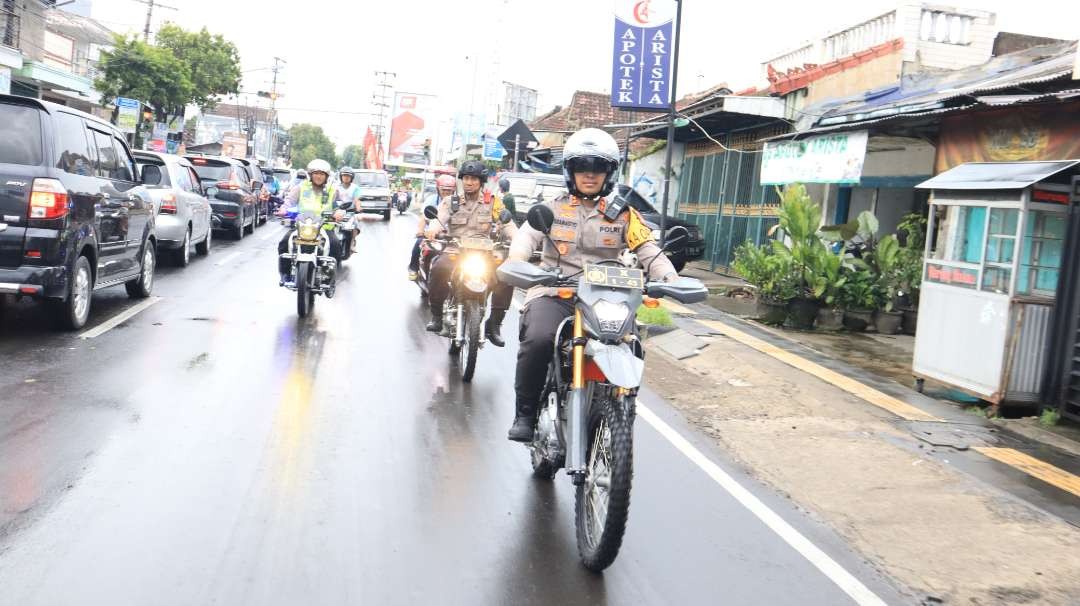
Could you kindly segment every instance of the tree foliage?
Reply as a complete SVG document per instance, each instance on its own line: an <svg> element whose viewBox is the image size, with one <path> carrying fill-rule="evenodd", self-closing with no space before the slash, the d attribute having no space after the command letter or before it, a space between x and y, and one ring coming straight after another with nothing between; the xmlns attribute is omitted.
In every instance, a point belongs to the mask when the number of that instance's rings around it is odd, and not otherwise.
<svg viewBox="0 0 1080 606"><path fill-rule="evenodd" d="M218 34L210 34L205 27L198 32L189 32L173 24L166 24L161 27L156 37L158 46L169 49L177 59L187 66L189 79L193 85L189 101L205 111L211 109L216 103L216 96L238 93L241 79L240 60L236 46Z"/></svg>
<svg viewBox="0 0 1080 606"><path fill-rule="evenodd" d="M361 145L353 144L345 147L343 151L341 159L342 165L354 168L363 168L363 164L365 160L365 153L363 148Z"/></svg>
<svg viewBox="0 0 1080 606"><path fill-rule="evenodd" d="M289 129L292 153L292 167L297 168L305 168L310 161L317 158L325 160L333 166L338 166L338 161L335 150L335 146L320 126L306 123L299 123Z"/></svg>
<svg viewBox="0 0 1080 606"><path fill-rule="evenodd" d="M101 74L95 82L95 87L107 101L120 97L127 97L141 100L157 108L160 116L166 113L180 114L193 95L193 86L186 67L170 50L147 44L136 38L116 36L114 49L102 52L100 67Z"/></svg>

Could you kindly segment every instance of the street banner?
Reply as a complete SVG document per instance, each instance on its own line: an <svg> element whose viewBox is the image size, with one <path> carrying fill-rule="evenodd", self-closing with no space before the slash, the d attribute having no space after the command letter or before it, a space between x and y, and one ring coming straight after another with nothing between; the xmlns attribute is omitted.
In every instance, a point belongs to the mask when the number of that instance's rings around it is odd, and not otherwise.
<svg viewBox="0 0 1080 606"><path fill-rule="evenodd" d="M865 159L868 136L867 130L816 136L796 141L766 142L763 153L760 180L760 185L785 185L793 183L818 183L859 184Z"/></svg>
<svg viewBox="0 0 1080 606"><path fill-rule="evenodd" d="M140 119L140 102L134 99L118 97L115 102L118 109L117 124L117 128L123 132L130 133L135 133Z"/></svg>
<svg viewBox="0 0 1080 606"><path fill-rule="evenodd" d="M366 169L380 170L383 168L382 159L382 151L375 136L370 127L366 131L363 141L364 155L364 164Z"/></svg>
<svg viewBox="0 0 1080 606"><path fill-rule="evenodd" d="M671 104L671 78L673 67L674 36L677 7L677 0L614 0L615 24L612 68L611 107L651 111L667 111Z"/></svg>
<svg viewBox="0 0 1080 606"><path fill-rule="evenodd" d="M390 137L386 163L391 164L407 163L426 164L428 159L423 145L434 137L435 124L434 115L436 108L436 96L403 92L396 92L395 97L390 132Z"/></svg>
<svg viewBox="0 0 1080 606"><path fill-rule="evenodd" d="M230 132L223 135L221 140L222 146L222 155L228 157L242 159L247 157L247 139L246 135L242 133Z"/></svg>
<svg viewBox="0 0 1080 606"><path fill-rule="evenodd" d="M941 122L935 169L935 175L966 162L1002 162L1059 160L1080 158L1080 121L1076 118L1080 110L1080 103L1058 104L1045 108L1009 108L976 114L944 117Z"/></svg>

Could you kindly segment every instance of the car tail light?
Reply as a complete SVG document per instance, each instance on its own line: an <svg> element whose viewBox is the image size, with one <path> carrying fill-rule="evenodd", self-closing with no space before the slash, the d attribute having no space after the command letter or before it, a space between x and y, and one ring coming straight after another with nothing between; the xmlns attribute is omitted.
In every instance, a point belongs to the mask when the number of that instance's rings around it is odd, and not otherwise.
<svg viewBox="0 0 1080 606"><path fill-rule="evenodd" d="M216 183L216 188L224 190L240 190L240 184L230 181L220 181Z"/></svg>
<svg viewBox="0 0 1080 606"><path fill-rule="evenodd" d="M223 217L229 219L235 218L237 217L237 213L233 213L225 212L224 214L223 212Z"/></svg>
<svg viewBox="0 0 1080 606"><path fill-rule="evenodd" d="M34 180L29 203L29 217L33 219L56 219L68 214L68 194L62 183L55 179L38 178Z"/></svg>
<svg viewBox="0 0 1080 606"><path fill-rule="evenodd" d="M175 195L170 193L163 196L160 208L160 213L171 214L176 214L177 210Z"/></svg>
<svg viewBox="0 0 1080 606"><path fill-rule="evenodd" d="M40 250L28 250L25 255L26 257L31 258L41 258L42 254Z"/></svg>

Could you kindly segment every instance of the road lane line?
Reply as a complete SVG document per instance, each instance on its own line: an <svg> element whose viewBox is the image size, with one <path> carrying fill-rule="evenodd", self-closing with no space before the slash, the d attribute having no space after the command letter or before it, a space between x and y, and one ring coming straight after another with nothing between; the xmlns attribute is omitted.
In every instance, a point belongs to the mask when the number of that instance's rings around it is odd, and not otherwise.
<svg viewBox="0 0 1080 606"><path fill-rule="evenodd" d="M1010 466L1065 491L1080 497L1080 477L1012 448L986 447L973 447L976 451L992 459Z"/></svg>
<svg viewBox="0 0 1080 606"><path fill-rule="evenodd" d="M638 402L636 408L638 416L642 418L684 455L694 463L736 500L849 596L858 606L886 606L885 602L839 564L713 462L675 430L653 413L649 408Z"/></svg>
<svg viewBox="0 0 1080 606"><path fill-rule="evenodd" d="M723 322L704 320L699 320L700 323L712 328L734 340L820 379L869 403L890 412L903 419L917 421L942 421L942 420L918 408L875 389L856 380L824 367L798 355L768 343L732 327Z"/></svg>
<svg viewBox="0 0 1080 606"><path fill-rule="evenodd" d="M270 240L276 237L280 237L280 232L268 231L260 236L259 239L261 241L265 241Z"/></svg>
<svg viewBox="0 0 1080 606"><path fill-rule="evenodd" d="M244 251L237 251L225 256L215 263L215 265L219 266L227 264L231 262L242 255Z"/></svg>
<svg viewBox="0 0 1080 606"><path fill-rule="evenodd" d="M108 320L78 335L80 339L89 339L97 337L133 317L161 300L161 297L152 297L137 304Z"/></svg>

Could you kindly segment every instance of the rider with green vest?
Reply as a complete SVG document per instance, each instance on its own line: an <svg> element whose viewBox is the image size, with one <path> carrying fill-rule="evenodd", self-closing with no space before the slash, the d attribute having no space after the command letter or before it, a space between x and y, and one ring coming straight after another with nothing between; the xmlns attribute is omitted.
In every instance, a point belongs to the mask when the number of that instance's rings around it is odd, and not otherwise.
<svg viewBox="0 0 1080 606"><path fill-rule="evenodd" d="M341 191L328 183L331 171L330 163L320 159L314 159L307 166L308 179L290 190L279 214L283 214L289 209L293 209L301 214L311 213L321 218L321 213L334 211L334 221L340 221L344 216L344 211L337 206L347 202ZM278 245L279 259L279 270L282 284L291 279L289 261L280 258L280 254L287 253L291 232L287 232ZM335 237L330 237L330 254L340 261L342 257L341 242Z"/></svg>

